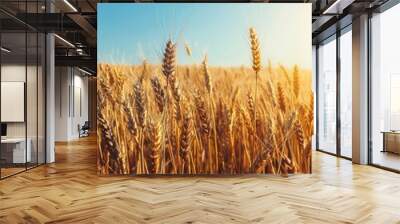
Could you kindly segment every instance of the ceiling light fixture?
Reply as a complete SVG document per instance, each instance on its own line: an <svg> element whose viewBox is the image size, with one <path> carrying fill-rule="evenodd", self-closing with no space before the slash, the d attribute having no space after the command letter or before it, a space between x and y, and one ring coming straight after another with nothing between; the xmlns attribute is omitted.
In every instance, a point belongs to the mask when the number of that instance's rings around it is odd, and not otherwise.
<svg viewBox="0 0 400 224"><path fill-rule="evenodd" d="M83 69L78 67L78 71L79 70L84 73L90 76L94 75L93 74Z"/></svg>
<svg viewBox="0 0 400 224"><path fill-rule="evenodd" d="M64 0L64 3L68 5L74 12L78 12L78 11L68 0Z"/></svg>
<svg viewBox="0 0 400 224"><path fill-rule="evenodd" d="M12 51L4 47L1 47L1 49L0 47L1 51L3 51L7 53L10 53Z"/></svg>
<svg viewBox="0 0 400 224"><path fill-rule="evenodd" d="M354 0L337 0L331 4L328 8L324 10L322 14L324 15L331 14L342 14L344 9L354 2Z"/></svg>
<svg viewBox="0 0 400 224"><path fill-rule="evenodd" d="M58 39L62 41L66 44L73 48L75 48L75 45L68 41L62 37L56 34L53 35L58 38Z"/></svg>

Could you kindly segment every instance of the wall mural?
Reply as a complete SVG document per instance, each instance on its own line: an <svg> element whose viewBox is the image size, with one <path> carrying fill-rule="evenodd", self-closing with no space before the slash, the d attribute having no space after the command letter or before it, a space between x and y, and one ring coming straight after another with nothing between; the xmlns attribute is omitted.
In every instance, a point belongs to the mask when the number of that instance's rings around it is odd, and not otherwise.
<svg viewBox="0 0 400 224"><path fill-rule="evenodd" d="M98 171L100 175L117 174L151 175L156 174L241 174L252 173L285 175L289 173L311 173L311 146L313 131L313 96L311 84L311 11L309 4L99 4L98 37Z"/></svg>

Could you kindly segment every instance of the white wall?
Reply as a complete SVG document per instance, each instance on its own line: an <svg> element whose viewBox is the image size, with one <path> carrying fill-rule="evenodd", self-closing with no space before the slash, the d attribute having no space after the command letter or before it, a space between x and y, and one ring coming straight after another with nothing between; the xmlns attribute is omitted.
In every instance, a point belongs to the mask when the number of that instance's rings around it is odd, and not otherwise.
<svg viewBox="0 0 400 224"><path fill-rule="evenodd" d="M55 95L55 141L67 141L79 138L78 125L83 125L88 119L88 78L82 75L85 75L75 68L69 67L56 67L56 80L55 84L56 88Z"/></svg>
<svg viewBox="0 0 400 224"><path fill-rule="evenodd" d="M55 141L67 141L68 139L69 126L68 122L69 114L69 95L68 97L70 81L69 68L65 67L56 67L55 70Z"/></svg>
<svg viewBox="0 0 400 224"><path fill-rule="evenodd" d="M74 116L72 117L71 124L72 129L71 130L71 135L75 138L79 137L78 126L78 124L82 126L86 120L87 122L88 120L88 79L87 77L83 77L80 75L76 75L75 73L74 78L74 92L72 93L76 94L73 96L74 102L74 107L72 110Z"/></svg>
<svg viewBox="0 0 400 224"><path fill-rule="evenodd" d="M24 63L23 65L17 64L5 64L1 66L1 81L7 82L11 81L26 82L25 78L26 74L26 68ZM25 122L7 122L7 137L25 137ZM30 98L36 98L36 89L28 88L27 99L28 104L34 100ZM36 124L36 113L27 113L29 123L34 120ZM28 74L36 74L36 67L32 66L28 66L27 69ZM36 108L36 100L34 105L26 105ZM33 84L31 80L29 84L36 85L36 80ZM7 108L0 108L3 110L7 110ZM28 124L28 127L34 126ZM32 89L32 92L28 91ZM30 137L29 134L28 132L28 137Z"/></svg>
<svg viewBox="0 0 400 224"><path fill-rule="evenodd" d="M41 66L37 67L35 66L15 63L9 64L2 64L1 69L1 82L22 82L26 83L26 107L22 108L23 112L26 110L27 119L23 122L7 122L7 137L12 138L25 138L25 134L29 140L30 139L32 154L32 161L35 162L37 157L40 163L44 163L45 137L44 138L45 133L44 126L45 126L44 109L44 77ZM10 108L1 108L1 110L10 110ZM6 95L1 97L7 97Z"/></svg>

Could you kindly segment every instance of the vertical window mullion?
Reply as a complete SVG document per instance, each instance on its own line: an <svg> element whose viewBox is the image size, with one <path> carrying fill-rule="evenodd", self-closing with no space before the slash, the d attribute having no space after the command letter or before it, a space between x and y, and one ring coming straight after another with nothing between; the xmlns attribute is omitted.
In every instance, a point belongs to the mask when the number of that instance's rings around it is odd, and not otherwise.
<svg viewBox="0 0 400 224"><path fill-rule="evenodd" d="M315 130L316 136L316 150L319 150L319 44L317 44L316 47L316 74L316 78L315 83L316 81L315 88L315 118L316 118L315 122L316 132Z"/></svg>
<svg viewBox="0 0 400 224"><path fill-rule="evenodd" d="M340 98L341 89L340 91L341 78L340 49L340 39L341 33L339 29L336 33L336 152L337 156L341 156L341 107L340 109L341 103L341 96Z"/></svg>
<svg viewBox="0 0 400 224"><path fill-rule="evenodd" d="M340 86L341 81L340 77L341 73L340 67L341 69L340 62L340 33L341 35L339 28L336 32L336 154L341 157L341 129L340 108L340 99L341 95Z"/></svg>
<svg viewBox="0 0 400 224"><path fill-rule="evenodd" d="M27 107L27 90L28 86L27 85L28 77L27 73L28 75L28 26L25 22L25 86L24 91L25 91L24 95L25 95L24 106L24 110L25 130L25 170L27 170L27 165L28 153L27 155L28 143L27 138L28 138L27 134L28 130ZM25 21L27 21L27 13L28 13L27 9L27 4L28 4L27 0L25 2Z"/></svg>

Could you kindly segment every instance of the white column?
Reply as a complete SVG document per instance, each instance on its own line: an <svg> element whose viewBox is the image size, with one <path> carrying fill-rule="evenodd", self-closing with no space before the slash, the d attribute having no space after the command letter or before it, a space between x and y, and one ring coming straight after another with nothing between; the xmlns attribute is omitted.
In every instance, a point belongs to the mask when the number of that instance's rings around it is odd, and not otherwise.
<svg viewBox="0 0 400 224"><path fill-rule="evenodd" d="M352 83L352 96L353 94L352 103L352 159L354 163L361 164L368 164L368 15L364 14L357 18L353 19L352 30L352 65L353 74Z"/></svg>
<svg viewBox="0 0 400 224"><path fill-rule="evenodd" d="M46 57L46 61L47 65L46 69L46 116L47 114L46 121L46 163L51 163L55 161L55 147L54 143L55 125L55 49L54 34L47 34L46 39L46 50L47 48Z"/></svg>

